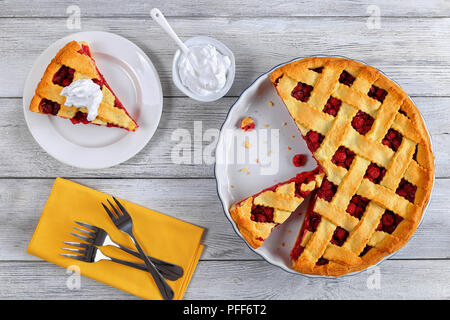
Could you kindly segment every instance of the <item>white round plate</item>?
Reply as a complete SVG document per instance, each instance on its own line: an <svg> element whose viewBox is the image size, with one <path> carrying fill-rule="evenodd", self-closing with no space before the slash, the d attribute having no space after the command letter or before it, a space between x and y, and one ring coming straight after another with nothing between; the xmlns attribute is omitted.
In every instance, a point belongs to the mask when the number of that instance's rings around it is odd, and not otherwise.
<svg viewBox="0 0 450 320"><path fill-rule="evenodd" d="M277 68L283 65L302 58L298 58L279 65L256 79L240 96L231 108L221 129L216 151L216 163L215 172L218 194L223 206L224 212L238 235L243 238L228 211L231 205L275 184L288 180L300 172L312 170L316 167L316 163L301 136L299 131L269 79L268 75ZM273 230L269 238L265 240L262 246L257 249L249 248L261 256L267 261L289 272L310 277L331 278L326 276L302 274L290 268L291 264L289 255L297 237L309 199L308 197L297 210L281 225ZM237 142L235 135L245 135L239 127L240 120L248 115L255 119L257 131L262 132L267 131L267 139L263 136L258 139L256 143L250 143L250 149L241 148L242 141ZM274 156L279 155L279 161L278 170L266 170L272 166L255 162L256 157L261 160L269 151ZM308 158L306 165L297 169L292 163L292 159L295 154L307 154ZM270 141L270 129L279 129L279 148ZM240 153L246 153L245 161L235 159L240 147ZM392 256L394 253L383 258L379 263ZM346 275L353 275L362 271L358 271ZM268 105L270 101L274 102L273 106ZM266 151L264 146L269 146Z"/></svg>
<svg viewBox="0 0 450 320"><path fill-rule="evenodd" d="M157 71L148 57L140 48L128 40L115 34L104 32L81 32L63 38L55 42L44 51L35 62L26 81L23 94L23 103L25 119L32 135L41 147L56 159L66 164L85 169L99 169L113 166L128 160L140 151L152 137L156 130L161 117L163 101L162 88ZM104 77L121 101L131 116L135 119L140 127L133 133L120 128L81 124L73 125L70 120L48 115L39 114L29 111L29 105L35 90L46 68L55 55L64 45L72 40L85 41L90 45L95 60Z"/></svg>

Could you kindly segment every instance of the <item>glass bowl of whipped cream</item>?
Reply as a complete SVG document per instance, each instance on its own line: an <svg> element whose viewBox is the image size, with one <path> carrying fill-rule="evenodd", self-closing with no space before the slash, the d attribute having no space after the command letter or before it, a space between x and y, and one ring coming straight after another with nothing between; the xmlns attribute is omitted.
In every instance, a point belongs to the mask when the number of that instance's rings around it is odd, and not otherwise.
<svg viewBox="0 0 450 320"><path fill-rule="evenodd" d="M231 50L221 42L215 39L205 36L198 36L187 39L184 43L189 49L189 55L184 54L180 49L176 52L173 60L172 73L173 82L183 93L195 100L205 102L209 102L218 100L226 94L232 86L235 75L235 59Z"/></svg>

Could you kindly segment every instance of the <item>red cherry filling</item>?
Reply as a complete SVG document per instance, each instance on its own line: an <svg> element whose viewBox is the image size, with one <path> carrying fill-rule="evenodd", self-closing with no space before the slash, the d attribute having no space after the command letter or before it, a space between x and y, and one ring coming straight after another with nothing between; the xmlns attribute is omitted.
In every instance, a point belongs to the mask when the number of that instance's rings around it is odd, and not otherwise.
<svg viewBox="0 0 450 320"><path fill-rule="evenodd" d="M314 206L316 201L316 196L315 198L310 199L304 221L297 237L296 242L290 254L292 260L296 261L301 254L304 250L304 248L301 244L303 240L305 234L307 230L311 232L315 232L321 220L321 216L313 211Z"/></svg>
<svg viewBox="0 0 450 320"><path fill-rule="evenodd" d="M306 184L314 180L316 175L323 171L319 167L314 170L310 172L304 172L300 173L294 178L295 184L295 196L304 198L305 197L310 193L313 191L302 191L301 188L302 184Z"/></svg>
<svg viewBox="0 0 450 320"><path fill-rule="evenodd" d="M336 116L339 110L342 103L342 101L336 98L332 97L330 97L327 102L323 109L323 112L327 113L333 116Z"/></svg>
<svg viewBox="0 0 450 320"><path fill-rule="evenodd" d="M73 124L83 123L84 124L88 124L90 121L87 120L87 113L84 113L80 111L78 111L73 118L70 119Z"/></svg>
<svg viewBox="0 0 450 320"><path fill-rule="evenodd" d="M412 203L414 203L415 198L415 194L417 190L417 186L416 186L404 179L402 179L396 191L397 194L403 197Z"/></svg>
<svg viewBox="0 0 450 320"><path fill-rule="evenodd" d="M294 166L299 167L304 166L306 164L307 158L305 154L296 154L293 158L293 162Z"/></svg>
<svg viewBox="0 0 450 320"><path fill-rule="evenodd" d="M255 123L249 123L249 124L243 127L242 126L242 130L248 132L248 131L252 131L255 127Z"/></svg>
<svg viewBox="0 0 450 320"><path fill-rule="evenodd" d="M402 217L396 214L389 210L386 210L381 219L379 225L378 225L376 230L379 231L383 231L390 234L395 230L398 225L403 219Z"/></svg>
<svg viewBox="0 0 450 320"><path fill-rule="evenodd" d="M319 68L309 69L311 70L318 73L322 73L324 67L317 67Z"/></svg>
<svg viewBox="0 0 450 320"><path fill-rule="evenodd" d="M367 245L366 246L360 254L359 257L363 257L372 247L373 246Z"/></svg>
<svg viewBox="0 0 450 320"><path fill-rule="evenodd" d="M302 237L297 237L296 242L294 245L294 246L290 253L290 258L294 261L298 260L299 257L304 250L305 249L302 245L301 247Z"/></svg>
<svg viewBox="0 0 450 320"><path fill-rule="evenodd" d="M352 125L355 130L361 134L364 135L368 132L369 132L371 128L374 121L374 119L368 114L362 111L358 111L358 112L354 117L352 120Z"/></svg>
<svg viewBox="0 0 450 320"><path fill-rule="evenodd" d="M316 263L317 266L325 265L329 263L329 260L328 260L324 258L319 258L317 262Z"/></svg>
<svg viewBox="0 0 450 320"><path fill-rule="evenodd" d="M417 161L418 146L419 145L416 145L415 152L413 156L413 160Z"/></svg>
<svg viewBox="0 0 450 320"><path fill-rule="evenodd" d="M326 178L322 181L322 184L320 188L317 192L317 196L322 199L329 202L331 201L333 197L337 190L337 186L331 182Z"/></svg>
<svg viewBox="0 0 450 320"><path fill-rule="evenodd" d="M65 87L71 84L73 80L75 70L66 66L63 65L55 74L53 77L52 82L55 84Z"/></svg>
<svg viewBox="0 0 450 320"><path fill-rule="evenodd" d="M387 94L387 91L378 87L374 85L371 85L373 86L369 89L368 96L381 102L383 102Z"/></svg>
<svg viewBox="0 0 450 320"><path fill-rule="evenodd" d="M60 104L44 98L40 100L39 109L42 113L48 114L57 115L60 109Z"/></svg>
<svg viewBox="0 0 450 320"><path fill-rule="evenodd" d="M274 209L270 207L268 207L257 205L252 208L251 215L251 220L258 222L273 222L273 215Z"/></svg>
<svg viewBox="0 0 450 320"><path fill-rule="evenodd" d="M311 232L315 232L321 220L321 216L317 213L312 211L305 219L304 223L305 225L305 229Z"/></svg>
<svg viewBox="0 0 450 320"><path fill-rule="evenodd" d="M312 153L314 153L320 146L324 138L324 136L317 132L312 130L307 132L305 139L307 144L307 146Z"/></svg>
<svg viewBox="0 0 450 320"><path fill-rule="evenodd" d="M354 152L343 146L340 146L332 158L331 161L338 166L344 167L348 170L355 156Z"/></svg>
<svg viewBox="0 0 450 320"><path fill-rule="evenodd" d="M339 80L339 82L345 85L350 86L352 85L355 79L351 74L344 70L341 74Z"/></svg>
<svg viewBox="0 0 450 320"><path fill-rule="evenodd" d="M78 53L88 55L90 58L91 56L91 54L88 46L84 45L82 45L82 47L78 52Z"/></svg>
<svg viewBox="0 0 450 320"><path fill-rule="evenodd" d="M401 144L403 136L397 131L393 129L389 129L385 137L383 138L382 143L390 148L396 152Z"/></svg>
<svg viewBox="0 0 450 320"><path fill-rule="evenodd" d="M349 214L359 219L361 219L362 216L365 211L366 207L368 204L370 200L365 198L358 195L354 195L351 200L346 210Z"/></svg>
<svg viewBox="0 0 450 320"><path fill-rule="evenodd" d="M375 164L376 163L372 163L369 165L364 177L365 178L369 179L370 181L376 184L379 184L383 178L386 172L386 169Z"/></svg>
<svg viewBox="0 0 450 320"><path fill-rule="evenodd" d="M282 77L283 76L281 76L277 78L274 83L274 85L276 88L279 82Z"/></svg>
<svg viewBox="0 0 450 320"><path fill-rule="evenodd" d="M349 234L349 232L344 229L340 227L337 227L334 232L333 235L333 236L330 242L335 245L340 246L342 246L347 238Z"/></svg>
<svg viewBox="0 0 450 320"><path fill-rule="evenodd" d="M297 86L292 90L291 95L298 100L299 100L303 102L307 102L313 89L313 87L307 84L300 82L298 82Z"/></svg>

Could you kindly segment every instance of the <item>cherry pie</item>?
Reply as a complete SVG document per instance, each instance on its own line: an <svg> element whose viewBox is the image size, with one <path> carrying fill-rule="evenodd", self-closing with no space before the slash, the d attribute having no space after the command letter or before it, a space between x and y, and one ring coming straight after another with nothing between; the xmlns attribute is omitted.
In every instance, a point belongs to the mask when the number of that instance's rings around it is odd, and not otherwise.
<svg viewBox="0 0 450 320"><path fill-rule="evenodd" d="M293 62L278 68L270 74L270 78L296 124L318 164L317 172L324 172L324 179L316 179L315 187L308 191L313 193L301 228L291 253L292 268L302 273L337 276L367 268L403 246L416 230L431 192L434 176L434 161L429 138L419 111L402 89L374 68L349 59L313 57ZM271 187L270 196L256 201L264 192L233 205L229 211L244 237L254 248L259 246L276 223L282 223L299 202L298 195L291 191L290 196L282 195L282 208L274 192L283 193ZM286 212L280 220L275 219L275 209Z"/></svg>
<svg viewBox="0 0 450 320"><path fill-rule="evenodd" d="M99 71L91 53L89 45L84 42L71 41L62 48L48 66L37 88L30 105L30 110L39 113L53 115L69 119L75 124L81 123L85 124L90 123L112 127L119 127L131 131L135 131L138 127L137 123L133 119L122 104ZM62 89L78 79L91 79L102 88L103 98L98 110L98 116L91 122L87 120L88 109L84 108L67 107L64 104L66 98L60 95Z"/></svg>

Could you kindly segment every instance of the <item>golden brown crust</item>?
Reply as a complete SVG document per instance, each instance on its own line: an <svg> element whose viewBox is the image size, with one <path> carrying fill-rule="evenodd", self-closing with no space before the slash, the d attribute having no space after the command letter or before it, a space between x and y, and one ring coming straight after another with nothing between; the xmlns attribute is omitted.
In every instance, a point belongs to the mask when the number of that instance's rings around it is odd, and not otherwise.
<svg viewBox="0 0 450 320"><path fill-rule="evenodd" d="M330 180L339 187L331 202L317 201L313 210L323 217L317 229L308 239L303 252L293 264L293 268L302 273L334 276L338 276L367 268L381 260L385 256L401 248L410 238L418 226L425 207L429 199L434 179L434 160L429 137L422 118L417 108L402 89L374 68L352 60L330 57L314 57L292 62L277 69L270 74L270 78L304 136L310 129L326 136L314 155ZM371 200L360 221L354 220L345 212L350 198L356 194ZM341 144L356 154L351 166L348 170L336 166L330 161L336 150ZM351 125L351 120L360 109L375 119L370 131L364 135L357 133ZM391 234L376 230L379 222L386 209L404 218ZM379 184L375 184L363 177L368 165L372 162L386 168L386 174ZM391 127L404 136L398 150L394 151L380 142ZM417 187L413 204L396 193L396 189L403 178ZM296 100L290 94L299 81L314 87L307 103ZM331 116L321 111L331 95L343 102L336 117ZM349 236L341 247L329 243L337 225L349 231ZM372 85L387 91L385 99L381 102L367 95ZM338 82L340 75L344 70L356 78L350 87ZM372 247L364 256L359 256L367 245ZM329 261L323 265L316 264L320 257ZM311 69L322 68L320 73Z"/></svg>
<svg viewBox="0 0 450 320"><path fill-rule="evenodd" d="M73 118L78 111L87 113L87 108L82 108L68 107L64 105L66 97L59 95L63 87L57 84L53 83L53 77L63 65L75 70L73 81L86 78L100 80L101 77L97 70L95 63L89 56L78 52L82 49L82 45L89 46L84 42L79 43L75 41L71 41L64 46L56 55L46 69L42 78L36 89L35 94L30 104L30 111L38 113L44 113L40 109L40 103L43 98L61 104L57 116L68 119ZM137 126L134 120L129 116L125 110L115 106L115 96L106 85L102 85L103 98L98 110L98 116L92 123L100 125L105 125L112 124L132 131L136 130Z"/></svg>

